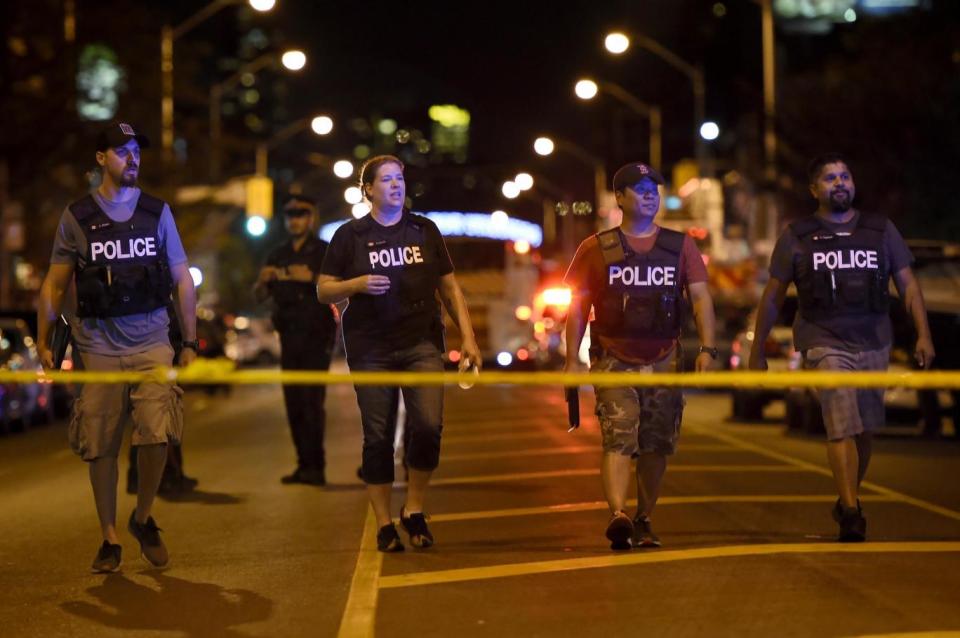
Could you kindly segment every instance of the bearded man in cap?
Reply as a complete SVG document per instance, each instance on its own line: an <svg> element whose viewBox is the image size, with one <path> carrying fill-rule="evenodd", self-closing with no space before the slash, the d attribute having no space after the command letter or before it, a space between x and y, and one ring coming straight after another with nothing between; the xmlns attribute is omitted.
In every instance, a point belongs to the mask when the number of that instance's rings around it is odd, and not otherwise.
<svg viewBox="0 0 960 638"><path fill-rule="evenodd" d="M48 342L51 327L61 309L72 279L76 286L76 312L70 314L74 345L87 371L142 372L173 364L173 351L168 335L169 320L166 306L172 299L183 340L179 363L187 366L196 356L195 292L186 257L169 205L137 188L141 152L150 142L129 123L113 122L98 134L95 157L103 175L100 187L72 204L63 212L54 242L50 266L41 290L38 312L38 351L46 369L54 365ZM70 446L87 463L103 539L91 568L95 572L114 572L120 568L122 550L116 530L118 456L127 419L133 421L132 445L137 447L139 474L136 507L130 515L127 528L139 543L141 555L156 568L168 564L168 554L151 511L166 461L168 443L178 443L182 432L181 389L169 383L146 381L129 383L84 385L74 405L69 431Z"/></svg>
<svg viewBox="0 0 960 638"><path fill-rule="evenodd" d="M635 162L621 167L612 178L616 200L623 213L622 225L591 236L581 243L564 279L573 294L565 329L567 347L565 371L583 371L578 355L592 305L595 319L590 323L590 370L642 374L676 371L682 358L678 350L684 307L691 302L701 343L695 365L698 372L708 370L718 355L714 339L715 315L704 262L693 240L685 234L658 226L654 220L660 206L660 187L665 180L651 165ZM662 543L652 529L651 518L669 457L676 451L684 403L681 389L673 387L595 387L597 412L602 435L602 480L611 515L605 532L612 550L627 550L633 547L659 547ZM633 519L625 511L633 459L636 463L638 506Z"/></svg>

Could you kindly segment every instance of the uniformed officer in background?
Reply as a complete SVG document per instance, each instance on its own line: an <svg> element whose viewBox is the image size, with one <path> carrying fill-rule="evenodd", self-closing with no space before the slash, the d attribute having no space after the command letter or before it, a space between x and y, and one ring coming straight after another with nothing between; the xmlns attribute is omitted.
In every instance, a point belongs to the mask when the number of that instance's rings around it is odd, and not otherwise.
<svg viewBox="0 0 960 638"><path fill-rule="evenodd" d="M329 369L336 332L335 309L329 304L318 302L316 294L316 281L328 244L317 237L317 212L315 202L302 194L289 197L283 208L284 222L289 239L270 253L255 285L254 292L259 302L272 297L275 307L272 319L281 341L281 367L285 370L325 370ZM284 385L283 390L287 416L297 456L297 468L280 480L285 484L298 483L322 486L326 484L324 441L326 418L324 405L326 385Z"/></svg>
<svg viewBox="0 0 960 638"><path fill-rule="evenodd" d="M38 312L38 349L45 368L54 364L48 343L51 326L58 316L72 277L76 280L77 312L71 319L73 339L86 371L146 371L173 364L173 350L169 342L167 306L172 296L184 341L179 363L187 366L196 356L195 292L186 257L169 205L137 189L141 150L149 141L126 122L113 122L98 135L95 158L103 173L99 188L69 206L62 215L54 243L50 267L41 289ZM128 529L140 544L141 553L153 566L166 566L169 556L151 512L166 460L168 443L179 441L182 433L182 390L171 384L148 381L137 383L83 385L74 406L68 435L73 450L87 462L104 540L92 565L93 572L115 572L121 564L121 548L116 531L118 456L127 419L133 420L132 445L137 446L139 475L136 507L129 517Z"/></svg>
<svg viewBox="0 0 960 638"><path fill-rule="evenodd" d="M802 353L805 368L834 371L882 371L888 368L893 331L889 315L889 282L891 275L917 331L915 355L919 367L929 368L935 356L921 290L910 266L914 260L900 233L888 219L852 207L856 192L853 176L845 157L832 152L813 159L808 169L809 188L819 207L813 215L794 221L779 238L771 258L770 277L760 300L750 358L750 369L767 369L764 346L782 305L789 284L796 283L799 309L793 326L794 348ZM828 458L839 496L831 514L839 526L839 542L861 542L866 538L866 522L857 493L869 465L872 447L872 433L885 424L884 389L833 388L817 390L828 440Z"/></svg>

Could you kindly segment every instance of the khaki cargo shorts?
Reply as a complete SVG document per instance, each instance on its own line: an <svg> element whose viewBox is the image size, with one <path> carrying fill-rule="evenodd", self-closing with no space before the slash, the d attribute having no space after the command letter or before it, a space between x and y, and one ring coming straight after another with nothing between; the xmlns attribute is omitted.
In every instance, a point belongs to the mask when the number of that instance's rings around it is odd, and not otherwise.
<svg viewBox="0 0 960 638"><path fill-rule="evenodd" d="M679 436L683 409L685 404L681 389L672 387L595 387L596 399L596 413L600 423L603 451L636 458L643 452L671 455L675 452ZM662 372L672 372L676 370L676 357L675 353L651 365L629 364L607 354L591 362L591 371L628 372L647 374Z"/></svg>
<svg viewBox="0 0 960 638"><path fill-rule="evenodd" d="M183 426L182 401L183 391L177 385L146 382L121 384L84 384L74 404L68 435L71 448L86 462L101 457L117 457L121 448L124 428L129 418L133 424L131 443L135 446L181 441ZM131 355L109 356L81 352L84 370L113 372L124 371L147 371L159 366L171 366L173 356L173 349L168 345Z"/></svg>
<svg viewBox="0 0 960 638"><path fill-rule="evenodd" d="M821 388L816 390L821 407L828 440L834 441L852 437L865 432L872 432L882 428L885 422L884 388ZM885 371L889 366L890 348L852 352L829 347L814 347L803 352L804 369L831 371Z"/></svg>

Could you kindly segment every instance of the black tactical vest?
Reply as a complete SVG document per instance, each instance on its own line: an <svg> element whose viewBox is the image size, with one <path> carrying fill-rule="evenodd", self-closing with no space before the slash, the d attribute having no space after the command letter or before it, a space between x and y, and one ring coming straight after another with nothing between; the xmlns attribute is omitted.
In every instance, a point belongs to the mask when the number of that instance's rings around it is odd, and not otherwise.
<svg viewBox="0 0 960 638"><path fill-rule="evenodd" d="M159 241L159 221L164 205L163 201L141 193L132 217L126 222L115 222L104 213L90 194L70 205L69 209L77 221L87 241L87 252L76 271L78 309L76 314L81 318L94 317L98 318L115 317L149 312L164 307L170 300L172 285L167 258Z"/></svg>
<svg viewBox="0 0 960 638"><path fill-rule="evenodd" d="M440 321L440 309L435 293L439 284L439 270L434 256L429 254L424 217L405 211L399 225L399 232L391 234L391 239L380 238L373 232L377 222L368 215L353 224L355 272L388 276L390 280L390 288L384 295L368 296L377 320L385 322L423 323L425 329L434 332L443 330Z"/></svg>
<svg viewBox="0 0 960 638"><path fill-rule="evenodd" d="M597 235L605 266L601 291L594 303L595 320L591 326L591 333L613 338L637 338L676 339L680 335L683 300L680 278L680 261L684 237L682 233L660 227L654 246L648 253L641 255L632 251L618 228L601 232Z"/></svg>
<svg viewBox="0 0 960 638"><path fill-rule="evenodd" d="M885 315L889 309L889 269L884 247L885 218L875 215L861 214L854 232L837 232L830 229L815 215L793 222L790 226L802 249L794 255L794 276L797 287L800 314L810 322L841 316L862 315Z"/></svg>

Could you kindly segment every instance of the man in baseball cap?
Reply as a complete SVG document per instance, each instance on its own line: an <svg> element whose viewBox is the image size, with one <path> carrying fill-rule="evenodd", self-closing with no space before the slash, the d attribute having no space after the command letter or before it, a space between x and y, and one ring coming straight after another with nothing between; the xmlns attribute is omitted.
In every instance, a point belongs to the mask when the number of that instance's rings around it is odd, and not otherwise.
<svg viewBox="0 0 960 638"><path fill-rule="evenodd" d="M649 179L658 185L664 185L665 181L662 175L655 169L644 163L631 163L625 165L618 169L613 178L613 185L614 191L623 191L625 188L633 186L645 179Z"/></svg>
<svg viewBox="0 0 960 638"><path fill-rule="evenodd" d="M149 140L145 135L138 133L133 125L125 122L114 121L100 131L97 136L96 145L96 151L101 152L111 148L115 148L123 146L131 140L135 140L141 149L148 148L150 144Z"/></svg>

